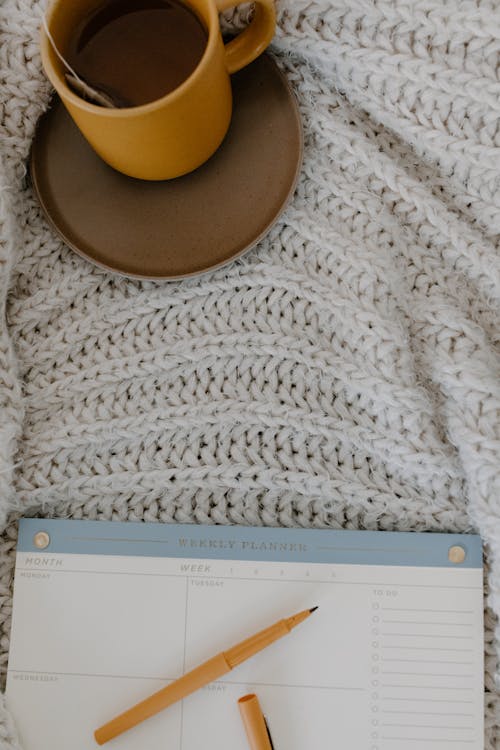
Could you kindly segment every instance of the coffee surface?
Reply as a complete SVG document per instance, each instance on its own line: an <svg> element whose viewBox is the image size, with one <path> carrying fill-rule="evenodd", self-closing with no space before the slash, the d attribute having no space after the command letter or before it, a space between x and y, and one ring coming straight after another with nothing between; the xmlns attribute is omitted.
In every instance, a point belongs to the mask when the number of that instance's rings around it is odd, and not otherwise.
<svg viewBox="0 0 500 750"><path fill-rule="evenodd" d="M96 11L85 19L75 31L66 54L71 65L86 82L115 99L122 106L136 106L156 100L177 88L194 71L201 59L206 48L208 36L205 26L193 10L177 0L108 0Z"/></svg>

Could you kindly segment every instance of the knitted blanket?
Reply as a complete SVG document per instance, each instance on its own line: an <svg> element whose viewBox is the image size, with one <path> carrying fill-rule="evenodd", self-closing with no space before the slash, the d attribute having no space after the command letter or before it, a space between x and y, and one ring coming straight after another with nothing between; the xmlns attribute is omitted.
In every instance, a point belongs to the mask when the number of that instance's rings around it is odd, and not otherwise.
<svg viewBox="0 0 500 750"><path fill-rule="evenodd" d="M239 262L198 279L166 284L128 280L98 270L66 248L45 222L24 172L37 119L47 105L49 88L41 71L37 40L41 9L35 0L3 0L0 14L0 522L3 532L0 559L0 638L2 670L6 669L16 517L23 514L129 520L429 531L480 531L487 547L489 606L500 613L500 253L500 84L499 80L500 4L495 0L286 0L278 3L279 27L272 51L297 93L305 130L305 159L294 201L265 239ZM499 706L493 680L496 664L492 611L486 609L486 749L500 747ZM0 704L0 749L19 747L5 703ZM225 20L238 26L247 11Z"/></svg>

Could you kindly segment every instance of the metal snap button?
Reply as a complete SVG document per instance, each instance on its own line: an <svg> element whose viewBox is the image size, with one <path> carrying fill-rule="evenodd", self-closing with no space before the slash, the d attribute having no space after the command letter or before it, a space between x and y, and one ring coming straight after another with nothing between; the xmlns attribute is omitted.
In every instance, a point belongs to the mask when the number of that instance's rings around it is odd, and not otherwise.
<svg viewBox="0 0 500 750"><path fill-rule="evenodd" d="M34 546L39 549L45 549L50 543L50 538L48 533L44 531L40 531L35 534L33 540Z"/></svg>
<svg viewBox="0 0 500 750"><path fill-rule="evenodd" d="M466 551L462 546L458 545L453 545L455 546L450 547L448 554L449 561L455 564L463 563L466 557Z"/></svg>

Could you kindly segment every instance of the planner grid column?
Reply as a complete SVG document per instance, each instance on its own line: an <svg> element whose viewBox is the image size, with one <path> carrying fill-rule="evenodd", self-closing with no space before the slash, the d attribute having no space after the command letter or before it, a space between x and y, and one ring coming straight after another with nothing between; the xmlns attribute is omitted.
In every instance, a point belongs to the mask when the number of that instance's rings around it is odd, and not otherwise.
<svg viewBox="0 0 500 750"><path fill-rule="evenodd" d="M183 657L182 674L185 674L186 664L187 631L188 606L189 576L186 576L185 579L186 584L185 591L185 608L184 631L183 653ZM183 728L184 706L184 701L181 701L180 712L181 710L180 726L180 730L179 749L182 750L183 746Z"/></svg>

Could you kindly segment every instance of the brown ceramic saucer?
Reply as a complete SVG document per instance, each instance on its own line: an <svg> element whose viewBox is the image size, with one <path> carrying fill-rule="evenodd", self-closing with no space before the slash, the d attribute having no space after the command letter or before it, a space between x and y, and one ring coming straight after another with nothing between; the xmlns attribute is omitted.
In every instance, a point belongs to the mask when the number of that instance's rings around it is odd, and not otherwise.
<svg viewBox="0 0 500 750"><path fill-rule="evenodd" d="M232 77L234 100L232 124L223 144L208 162L191 174L164 182L147 182L124 176L106 165L92 150L58 100L40 121L32 148L30 169L34 187L48 220L70 248L101 267L132 277L155 279L170 279L194 275L219 267L239 256L258 242L282 212L295 187L302 158L302 131L296 102L286 80L270 57L264 54L256 62Z"/></svg>

